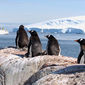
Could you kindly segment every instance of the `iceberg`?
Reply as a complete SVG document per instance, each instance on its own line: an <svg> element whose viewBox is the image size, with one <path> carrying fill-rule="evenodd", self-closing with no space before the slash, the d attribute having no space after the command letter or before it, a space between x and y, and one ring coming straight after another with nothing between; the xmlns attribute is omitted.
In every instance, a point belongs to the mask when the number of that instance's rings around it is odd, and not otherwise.
<svg viewBox="0 0 85 85"><path fill-rule="evenodd" d="M85 16L77 16L75 17L61 18L56 19L42 22L28 25L24 26L28 29L33 29L34 31L34 29L38 31L39 32L50 32L63 33L75 33L80 34L85 33Z"/></svg>

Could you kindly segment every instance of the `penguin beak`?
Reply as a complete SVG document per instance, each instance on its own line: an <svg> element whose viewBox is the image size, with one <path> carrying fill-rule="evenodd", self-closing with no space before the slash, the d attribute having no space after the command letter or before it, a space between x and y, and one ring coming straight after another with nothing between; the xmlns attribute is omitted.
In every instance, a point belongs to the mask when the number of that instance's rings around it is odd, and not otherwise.
<svg viewBox="0 0 85 85"><path fill-rule="evenodd" d="M32 31L28 30L29 33Z"/></svg>
<svg viewBox="0 0 85 85"><path fill-rule="evenodd" d="M73 40L76 42L78 42L78 40Z"/></svg>
<svg viewBox="0 0 85 85"><path fill-rule="evenodd" d="M46 34L44 37L48 38L48 36Z"/></svg>

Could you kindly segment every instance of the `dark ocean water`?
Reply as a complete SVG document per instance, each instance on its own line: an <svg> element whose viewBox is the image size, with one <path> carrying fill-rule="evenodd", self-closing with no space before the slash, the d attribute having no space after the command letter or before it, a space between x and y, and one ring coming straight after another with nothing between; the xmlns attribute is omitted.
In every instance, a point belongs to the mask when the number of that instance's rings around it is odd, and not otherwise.
<svg viewBox="0 0 85 85"><path fill-rule="evenodd" d="M85 37L85 34L63 34L49 33L39 33L39 36L41 40L42 46L42 47L45 51L47 43L47 40L44 36L47 34L51 34L55 36L58 40L61 48L61 54L65 56L77 57L79 53L80 49L80 47L78 43L73 41L76 39L83 38ZM0 48L5 48L9 46L15 46L15 41L16 33L10 33L7 35L0 35ZM28 36L30 36L29 33Z"/></svg>

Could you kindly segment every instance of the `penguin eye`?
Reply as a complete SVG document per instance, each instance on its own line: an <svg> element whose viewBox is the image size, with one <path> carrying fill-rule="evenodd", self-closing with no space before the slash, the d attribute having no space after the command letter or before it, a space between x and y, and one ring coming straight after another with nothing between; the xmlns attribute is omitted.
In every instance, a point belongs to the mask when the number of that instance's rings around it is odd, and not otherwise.
<svg viewBox="0 0 85 85"><path fill-rule="evenodd" d="M33 30L30 32L35 32Z"/></svg>
<svg viewBox="0 0 85 85"><path fill-rule="evenodd" d="M82 39L81 37L80 41L84 40Z"/></svg>
<svg viewBox="0 0 85 85"><path fill-rule="evenodd" d="M50 35L47 36L50 37Z"/></svg>

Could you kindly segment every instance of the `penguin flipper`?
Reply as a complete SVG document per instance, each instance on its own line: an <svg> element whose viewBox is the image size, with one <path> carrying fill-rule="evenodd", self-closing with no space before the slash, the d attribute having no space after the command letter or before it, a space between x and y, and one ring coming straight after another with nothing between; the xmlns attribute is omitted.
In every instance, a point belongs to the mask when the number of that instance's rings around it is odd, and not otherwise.
<svg viewBox="0 0 85 85"><path fill-rule="evenodd" d="M28 54L30 54L30 50L31 44L31 38L28 45Z"/></svg>
<svg viewBox="0 0 85 85"><path fill-rule="evenodd" d="M17 31L17 34L15 39L16 47L19 48L18 45L19 33L19 31Z"/></svg>
<svg viewBox="0 0 85 85"><path fill-rule="evenodd" d="M82 55L83 57L84 52L83 54L83 51L81 51L78 57L77 62L79 65Z"/></svg>

